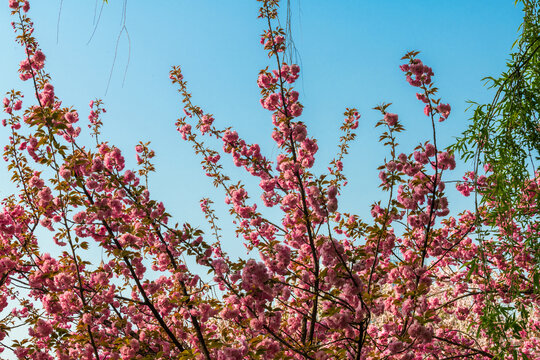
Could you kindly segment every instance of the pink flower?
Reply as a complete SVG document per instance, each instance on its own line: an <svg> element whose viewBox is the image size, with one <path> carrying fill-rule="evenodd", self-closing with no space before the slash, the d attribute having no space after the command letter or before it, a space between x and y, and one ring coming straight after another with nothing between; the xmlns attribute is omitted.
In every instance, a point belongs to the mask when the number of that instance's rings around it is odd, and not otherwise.
<svg viewBox="0 0 540 360"><path fill-rule="evenodd" d="M229 272L229 268L226 262L222 259L215 259L214 261L213 259L212 265L214 268L216 275L221 276Z"/></svg>
<svg viewBox="0 0 540 360"><path fill-rule="evenodd" d="M421 334L423 330L423 326L419 323L418 322L414 322L409 328L407 332L408 332L409 336L413 337L411 338L415 338L417 337Z"/></svg>
<svg viewBox="0 0 540 360"><path fill-rule="evenodd" d="M17 0L10 0L9 3L9 7L13 9L17 9L19 4Z"/></svg>
<svg viewBox="0 0 540 360"><path fill-rule="evenodd" d="M82 211L73 216L73 221L77 223L84 223L85 220L87 215L86 216L86 212Z"/></svg>
<svg viewBox="0 0 540 360"><path fill-rule="evenodd" d="M225 143L230 144L235 143L238 139L238 135L236 131L234 131L226 130L222 138Z"/></svg>
<svg viewBox="0 0 540 360"><path fill-rule="evenodd" d="M212 116L208 115L203 115L200 120L200 130L202 134L203 134L210 130L211 126L213 123L214 119Z"/></svg>
<svg viewBox="0 0 540 360"><path fill-rule="evenodd" d="M268 110L272 111L276 110L280 105L281 107L281 97L280 95L276 93L272 93L263 101L262 102L263 107L267 109Z"/></svg>
<svg viewBox="0 0 540 360"><path fill-rule="evenodd" d="M181 134L183 140L187 140L187 138L191 133L191 128L192 128L190 124L183 124L178 130Z"/></svg>
<svg viewBox="0 0 540 360"><path fill-rule="evenodd" d="M403 343L399 341L392 341L388 346L388 350L393 354L395 354L401 351L403 347Z"/></svg>
<svg viewBox="0 0 540 360"><path fill-rule="evenodd" d="M337 210L338 206L338 202L336 198L330 198L327 203L327 209L329 213L333 213Z"/></svg>
<svg viewBox="0 0 540 360"><path fill-rule="evenodd" d="M39 319L36 324L34 328L29 330L30 335L41 338L44 337L48 336L52 333L53 329L52 325L47 321L40 319Z"/></svg>
<svg viewBox="0 0 540 360"><path fill-rule="evenodd" d="M273 83L272 79L273 80L272 76L264 73L262 74L260 74L257 82L259 87L262 88L266 88L270 87Z"/></svg>
<svg viewBox="0 0 540 360"><path fill-rule="evenodd" d="M294 103L290 108L290 114L294 117L299 117L302 113L303 109L301 105L297 103Z"/></svg>
<svg viewBox="0 0 540 360"><path fill-rule="evenodd" d="M285 40L286 39L282 36L279 35L274 38L274 41L276 45L283 43Z"/></svg>
<svg viewBox="0 0 540 360"><path fill-rule="evenodd" d="M264 284L269 278L266 267L263 263L257 263L254 259L250 259L246 264L243 269L242 274L242 286L245 290L258 289L262 288Z"/></svg>
<svg viewBox="0 0 540 360"><path fill-rule="evenodd" d="M44 54L41 50L37 50L32 58L32 64L31 64L34 69L39 70L43 68L44 66L44 62L46 58Z"/></svg>
<svg viewBox="0 0 540 360"><path fill-rule="evenodd" d="M78 118L78 114L75 112L69 112L65 114L64 117L69 123L75 123L79 120Z"/></svg>
<svg viewBox="0 0 540 360"><path fill-rule="evenodd" d="M14 103L13 110L17 111L21 109L22 107L22 101L20 100L18 100Z"/></svg>
<svg viewBox="0 0 540 360"><path fill-rule="evenodd" d="M441 115L441 119L438 121L443 121L443 120L448 118L449 115L451 110L451 106L448 104L440 104L437 108L437 110L440 114Z"/></svg>
<svg viewBox="0 0 540 360"><path fill-rule="evenodd" d="M416 161L422 164L427 164L429 160L425 152L419 152L417 151L413 154Z"/></svg>
<svg viewBox="0 0 540 360"><path fill-rule="evenodd" d="M28 59L23 59L19 64L20 71L25 71L23 72L31 71L32 69L31 65Z"/></svg>
<svg viewBox="0 0 540 360"><path fill-rule="evenodd" d="M405 64L400 66L401 70L407 73L406 78L410 85L417 87L419 87L425 84L431 84L431 77L434 75L432 69L429 67L424 65L421 60L417 59L412 59L410 64Z"/></svg>
<svg viewBox="0 0 540 360"><path fill-rule="evenodd" d="M439 168L443 169L444 170L448 169L452 170L454 169L456 165L455 160L453 155L447 152L442 152L437 155L438 164Z"/></svg>
<svg viewBox="0 0 540 360"><path fill-rule="evenodd" d="M54 92L54 87L50 83L46 83L43 87L43 91L50 92Z"/></svg>
<svg viewBox="0 0 540 360"><path fill-rule="evenodd" d="M29 184L32 188L33 187L40 189L44 186L44 182L42 179L35 175L30 179Z"/></svg>
<svg viewBox="0 0 540 360"><path fill-rule="evenodd" d="M42 105L45 106L51 106L54 101L55 94L54 93L54 88L50 83L46 83L43 88L43 90L39 95L39 99Z"/></svg>
<svg viewBox="0 0 540 360"><path fill-rule="evenodd" d="M431 157L435 155L435 146L429 143L425 146L426 155L429 157Z"/></svg>
<svg viewBox="0 0 540 360"><path fill-rule="evenodd" d="M287 102L288 104L292 104L298 101L299 95L299 93L298 92L293 90L294 91L290 91L287 96Z"/></svg>
<svg viewBox="0 0 540 360"><path fill-rule="evenodd" d="M396 125L398 120L398 116L397 114L387 113L384 117L384 121L390 126L394 126Z"/></svg>
<svg viewBox="0 0 540 360"><path fill-rule="evenodd" d="M123 170L125 163L125 161L122 155L121 156L121 152L118 148L114 148L109 152L105 155L103 163L108 170L114 170L114 169L119 171Z"/></svg>
<svg viewBox="0 0 540 360"><path fill-rule="evenodd" d="M67 179L69 179L71 175L71 171L63 166L60 169L59 174L62 178Z"/></svg>
<svg viewBox="0 0 540 360"><path fill-rule="evenodd" d="M304 141L307 135L307 130L305 126L301 123L297 123L293 125L293 129L292 134L294 140L300 142Z"/></svg>
<svg viewBox="0 0 540 360"><path fill-rule="evenodd" d="M427 104L429 101L427 97L423 94L421 94L417 93L416 95L417 99Z"/></svg>
<svg viewBox="0 0 540 360"><path fill-rule="evenodd" d="M337 188L334 186L330 186L327 191L327 194L330 199L335 198L336 198L337 194Z"/></svg>

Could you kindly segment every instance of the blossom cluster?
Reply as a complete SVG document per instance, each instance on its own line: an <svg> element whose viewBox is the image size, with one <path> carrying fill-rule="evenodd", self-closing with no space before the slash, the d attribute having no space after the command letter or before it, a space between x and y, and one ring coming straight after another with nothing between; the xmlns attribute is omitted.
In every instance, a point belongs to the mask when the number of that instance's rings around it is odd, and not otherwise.
<svg viewBox="0 0 540 360"><path fill-rule="evenodd" d="M314 165L320 147L302 118L303 106L294 86L300 75L300 66L284 62L288 37L278 23L278 0L261 0L260 16L269 25L260 40L275 69L262 69L257 78L261 106L270 113L277 155L270 157L231 128L218 128L218 118L193 103L180 67L172 68L169 79L178 87L185 108L176 125L181 138L191 144L207 176L222 190L239 239L251 253L237 260L230 257L222 246L224 239L210 198L199 203L212 231L206 234L191 224L177 224L162 202L153 199L148 187L154 151L142 141L135 148L136 170L126 165L127 152L100 139L105 111L101 100L91 101L87 124L96 145L84 144L80 136L83 111L63 106L45 69L45 57L34 37L28 1L9 0L9 6L20 21L13 23L25 54L19 70L22 80L33 80L36 103L23 110L22 93L12 90L3 101L6 127L12 132L3 154L20 192L3 200L0 216L0 311L9 310L0 323L0 351L10 352L20 359L318 359L414 359L435 358L510 359L513 354L523 354L523 358L540 358L540 302L534 288L535 258L527 249L527 240L538 235L539 226L523 228L511 219L497 219L499 227L484 237L481 229L490 207L500 206L494 198L486 206L456 214L451 213L446 186L457 165L453 153L437 147L435 119L448 120L452 108L437 98L433 70L421 62L414 51L405 55L401 68L408 83L418 89L417 98L424 106L435 136L409 152L398 151L398 135L405 130L398 114L390 112L390 103L377 106L382 118L376 125L384 129L380 138L390 155L379 168L380 186L388 200L372 203L370 220L342 210L339 199L347 182L344 171L348 149L359 126L360 113L352 107L345 110L337 154L324 173L318 174ZM513 327L501 330L508 339L507 354L495 353L499 345L481 323L487 307L501 302L521 311ZM455 188L465 196L497 184L487 165L485 175L467 173ZM521 202L537 217L540 173L525 183ZM261 207L244 179L230 179L222 163L229 159L259 185ZM48 232L59 252L45 247L39 231ZM13 339L14 329L22 327L28 332L24 341ZM503 241L508 235L516 240L512 247ZM97 249L102 255L98 265L93 255ZM216 148L208 140L220 142ZM200 271L209 272L208 280Z"/></svg>

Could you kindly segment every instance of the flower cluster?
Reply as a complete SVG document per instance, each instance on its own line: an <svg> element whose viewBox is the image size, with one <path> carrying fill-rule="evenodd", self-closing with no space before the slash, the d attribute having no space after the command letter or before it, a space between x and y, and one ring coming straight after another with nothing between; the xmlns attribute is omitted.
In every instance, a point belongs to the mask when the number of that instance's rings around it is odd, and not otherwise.
<svg viewBox="0 0 540 360"><path fill-rule="evenodd" d="M0 310L6 314L0 321L0 351L12 352L18 359L218 359L378 359L471 358L476 359L511 358L510 352L531 359L540 357L540 304L537 290L536 259L528 244L538 236L539 226L524 227L511 218L496 218L497 229L482 231L491 207L501 206L495 197L473 211L452 214L445 186L456 165L453 153L437 148L437 121L447 120L452 108L437 98L433 70L418 59L416 51L404 55L407 63L401 66L407 82L417 89L434 136L409 153L398 151L397 137L404 129L398 114L389 112L390 103L376 107L383 118L376 123L384 129L380 139L389 151L388 159L379 168L380 187L388 197L371 205L371 218L364 221L356 214L343 212L339 199L347 183L343 165L361 116L355 108L345 109L337 154L324 173L317 174L314 164L320 147L301 117L304 110L294 86L300 75L300 66L285 63L286 36L278 21L278 0L262 0L260 15L268 26L260 41L274 65L259 72L260 104L270 112L277 155L268 158L259 144L251 144L232 128L219 129L216 118L193 103L180 68L175 66L169 75L182 97L184 112L176 124L181 138L191 143L204 171L223 192L239 239L251 253L234 260L221 245L235 241L224 236L210 198L199 203L212 232L206 234L190 224L177 224L161 202L152 198L148 185L154 151L143 141L135 146L136 169L129 169L121 149L100 139L104 109L101 100L91 101L87 120L95 145L83 144L79 123L84 123L83 111L61 105L45 67L45 57L32 35L28 1L9 0L9 6L19 19L14 25L25 54L19 70L22 80L32 79L37 104L22 111L22 92L10 91L2 102L11 134L3 155L19 192L3 200L0 216ZM505 303L515 314L512 326L496 327L509 341L506 355L495 352L500 346L481 323L489 306ZM455 186L464 196L496 186L498 180L487 165L485 176L470 172ZM526 181L519 207L537 217L540 173ZM260 186L254 191L241 179L230 179L221 163L229 159ZM25 327L26 339L12 341L17 327ZM48 233L53 241L45 245L41 232ZM216 149L205 142L208 138L221 144ZM252 196L258 189L264 207ZM208 271L208 278L193 272ZM513 238L512 247L504 239ZM99 264L94 254L101 253Z"/></svg>

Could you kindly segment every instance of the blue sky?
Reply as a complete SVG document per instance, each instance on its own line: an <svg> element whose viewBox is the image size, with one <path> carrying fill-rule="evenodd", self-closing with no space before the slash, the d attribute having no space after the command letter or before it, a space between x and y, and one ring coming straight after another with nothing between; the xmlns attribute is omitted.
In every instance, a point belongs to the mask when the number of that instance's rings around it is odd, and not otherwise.
<svg viewBox="0 0 540 360"><path fill-rule="evenodd" d="M197 158L175 130L174 123L181 113L180 98L168 78L169 67L180 64L194 96L193 101L215 116L218 126L233 126L248 142L260 142L265 156L276 157L276 148L270 137L272 127L268 111L260 106L256 79L260 68L272 65L258 43L265 23L257 18L258 3L254 0L220 1L215 0L119 1L109 1L103 8L99 23L95 25L94 0L32 1L30 15L35 22L36 35L47 57L46 68L51 73L56 92L66 106L73 105L86 119L89 100L102 97L108 109L102 138L119 146L130 163L134 164L134 147L139 140L150 141L157 154L157 172L151 176L150 188L153 198L162 200L177 221L204 227L205 222L199 210L198 199L210 195L218 205L224 229L230 229L221 191L213 189L210 180L203 175ZM413 89L406 82L398 67L403 54L409 50L421 50L421 60L434 69L441 98L452 105L451 118L439 127L440 143L447 145L464 130L471 113L466 113L467 99L486 103L494 95L484 87L481 78L498 75L503 70L521 21L521 11L511 0L446 1L412 0L354 1L291 0L293 35L301 64L301 77L297 84L305 108L302 120L308 124L309 134L319 139L319 156L315 168L324 170L336 149L343 110L347 107L357 107L362 115L357 140L344 164L350 183L340 200L340 210L368 215L371 202L383 198L378 192L377 168L387 154L377 142L379 131L372 127L380 117L372 108L383 102L393 102L390 111L398 113L407 130L400 138L403 153L429 138L431 130ZM19 80L16 72L24 51L14 42L7 0L0 12L0 40L3 46L0 70L0 92L13 88L25 90L29 102L30 88ZM131 41L129 66L123 83L129 48L125 33L121 36L108 90L105 95L115 53L116 40L122 27L122 6L127 8L125 22ZM9 178L3 164L0 177L2 198L9 193ZM231 175L249 179L241 170L229 166L226 171ZM257 182L248 182L251 195L258 199ZM229 248L236 248L238 243L228 231ZM6 144L8 134L0 128L0 138ZM459 171L448 177L460 178Z"/></svg>

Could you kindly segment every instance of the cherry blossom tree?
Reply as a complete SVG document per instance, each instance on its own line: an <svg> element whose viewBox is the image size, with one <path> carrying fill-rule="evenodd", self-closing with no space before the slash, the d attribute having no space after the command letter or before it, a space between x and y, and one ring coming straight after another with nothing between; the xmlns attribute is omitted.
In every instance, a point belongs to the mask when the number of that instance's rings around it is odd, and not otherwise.
<svg viewBox="0 0 540 360"><path fill-rule="evenodd" d="M398 152L398 138L405 129L389 103L377 106L382 143L386 146L389 160L379 167L380 188L387 198L372 205L370 220L339 210L339 197L347 182L343 164L361 117L355 108L345 109L338 150L325 173L316 173L313 168L319 146L301 119L303 106L294 87L301 70L298 65L286 62L287 35L278 22L279 0L260 0L259 18L265 27L260 44L275 65L261 70L257 77L262 104L274 126L272 137L279 151L275 158L268 158L258 144L250 144L231 128L220 127L213 115L194 103L179 66L172 69L169 77L181 96L183 115L176 123L180 138L191 144L207 176L222 190L237 230L251 254L237 260L230 257L222 247L222 238L211 198L200 201L211 230L207 233L176 218L148 190L148 174L154 169L150 144L141 142L135 149L138 168L126 169L124 151L102 139L103 102L91 101L87 111L66 107L56 95L52 76L45 71L46 56L33 35L29 1L9 0L18 42L23 49L19 72L21 80L32 83L34 94L11 90L4 99L5 126L12 131L3 155L18 191L4 200L0 218L0 307L4 315L0 322L1 350L22 359L500 359L540 358L540 307L537 255L528 251L528 242L538 236L538 222L525 226L500 212L495 218L491 209L501 206L499 199L489 194L502 180L489 164L465 175L456 187L465 197L475 192L486 199L474 209L451 215L446 192L456 164L453 153L437 146L437 127L451 116L451 106L438 97L433 70L419 59L417 51L405 54L400 68L416 99L424 104L425 123L434 133L410 154ZM481 320L489 303L510 309L513 326L499 329L508 340L502 348ZM530 218L537 218L540 178L537 171L525 180L516 210ZM231 161L246 172L243 178L230 178L225 172L222 162ZM39 239L42 230L49 231L60 255L51 255L50 245ZM83 128L94 137L94 144L82 143L79 136ZM248 195L246 182L257 181L261 193ZM99 265L90 251L96 247L105 253ZM10 336L20 327L28 330L24 339ZM278 209L278 219L265 215L265 208ZM481 225L500 224L485 232ZM208 145L217 139L223 147Z"/></svg>

